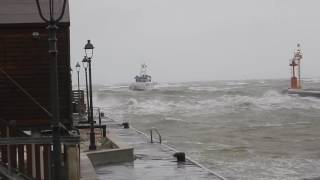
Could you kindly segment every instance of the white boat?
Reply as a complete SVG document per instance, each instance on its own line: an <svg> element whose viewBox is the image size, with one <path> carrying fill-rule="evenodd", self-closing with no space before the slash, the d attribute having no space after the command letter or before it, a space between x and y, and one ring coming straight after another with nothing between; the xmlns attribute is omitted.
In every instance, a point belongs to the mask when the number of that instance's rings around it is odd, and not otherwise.
<svg viewBox="0 0 320 180"><path fill-rule="evenodd" d="M129 89L139 91L149 90L154 88L155 83L153 82L152 81L151 76L147 74L147 66L145 63L141 65L140 75L135 76L135 82L130 84L129 87Z"/></svg>

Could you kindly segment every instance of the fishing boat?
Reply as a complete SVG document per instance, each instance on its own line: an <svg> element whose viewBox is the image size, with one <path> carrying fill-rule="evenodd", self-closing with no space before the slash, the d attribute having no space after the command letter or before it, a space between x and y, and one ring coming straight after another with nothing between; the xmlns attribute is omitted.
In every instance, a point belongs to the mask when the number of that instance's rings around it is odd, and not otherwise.
<svg viewBox="0 0 320 180"><path fill-rule="evenodd" d="M143 91L153 89L155 84L152 80L151 76L147 74L147 66L144 62L141 66L140 74L134 77L135 81L135 82L130 84L129 87L130 90L141 91Z"/></svg>
<svg viewBox="0 0 320 180"><path fill-rule="evenodd" d="M301 96L307 96L316 97L320 97L320 90L318 89L302 89L301 82L301 61L303 57L302 50L301 52L300 44L297 44L297 47L295 51L294 50L294 55L292 59L290 59L289 67L290 65L291 67L291 87L286 90L286 93L291 94L295 94Z"/></svg>

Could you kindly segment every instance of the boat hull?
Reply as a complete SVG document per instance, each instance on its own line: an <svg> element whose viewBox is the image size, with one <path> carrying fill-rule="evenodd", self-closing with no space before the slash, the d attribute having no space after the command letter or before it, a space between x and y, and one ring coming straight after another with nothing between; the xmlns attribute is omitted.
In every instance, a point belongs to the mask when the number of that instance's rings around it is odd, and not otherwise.
<svg viewBox="0 0 320 180"><path fill-rule="evenodd" d="M150 90L154 88L154 83L150 82L137 82L130 84L129 89L132 90L137 91L141 91Z"/></svg>

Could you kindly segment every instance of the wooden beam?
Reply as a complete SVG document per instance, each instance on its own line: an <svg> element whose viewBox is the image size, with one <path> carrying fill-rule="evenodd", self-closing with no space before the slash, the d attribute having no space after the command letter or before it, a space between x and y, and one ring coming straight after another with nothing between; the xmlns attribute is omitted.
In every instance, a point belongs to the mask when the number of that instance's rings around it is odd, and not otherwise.
<svg viewBox="0 0 320 180"><path fill-rule="evenodd" d="M10 145L27 144L52 144L52 137L9 137L7 138L0 138L0 145ZM60 139L62 144L79 144L80 142L80 137L78 136L75 136L71 137L61 137Z"/></svg>

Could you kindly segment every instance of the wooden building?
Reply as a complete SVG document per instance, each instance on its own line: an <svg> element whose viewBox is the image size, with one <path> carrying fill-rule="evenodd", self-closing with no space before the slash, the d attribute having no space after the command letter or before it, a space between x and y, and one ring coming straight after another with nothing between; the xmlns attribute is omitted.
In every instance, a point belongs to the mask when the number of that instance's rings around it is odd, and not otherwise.
<svg viewBox="0 0 320 180"><path fill-rule="evenodd" d="M48 48L48 31L44 22L40 18L37 9L35 0L0 0L0 68L15 81L46 109L50 112L50 72ZM0 118L7 121L15 120L16 126L48 128L50 119L42 109L38 106L2 72L0 72ZM60 119L68 128L72 123L72 97L70 67L70 38L69 27L70 25L68 5L65 14L59 26L58 39L58 66L60 106ZM43 7L49 7L45 3L49 0L41 0ZM55 0L55 2L60 2L60 8L63 0Z"/></svg>
<svg viewBox="0 0 320 180"><path fill-rule="evenodd" d="M39 16L35 0L0 0L0 179L4 172L18 172L19 178L26 177L38 180L49 180L53 165L52 154L52 139L50 123L51 119L45 111L51 112L50 107L50 60L48 50L48 35L47 24L43 22ZM79 179L79 168L75 165L79 160L79 138L78 134L71 133L72 123L72 97L70 63L70 35L69 28L70 24L68 3L64 16L58 26L58 68L59 90L60 112L60 122L66 127L60 139L62 148L61 157L63 157L62 167L63 179ZM56 9L61 8L63 0L54 0ZM48 6L48 0L40 0L44 10ZM44 15L48 16L48 11L44 11Z"/></svg>

